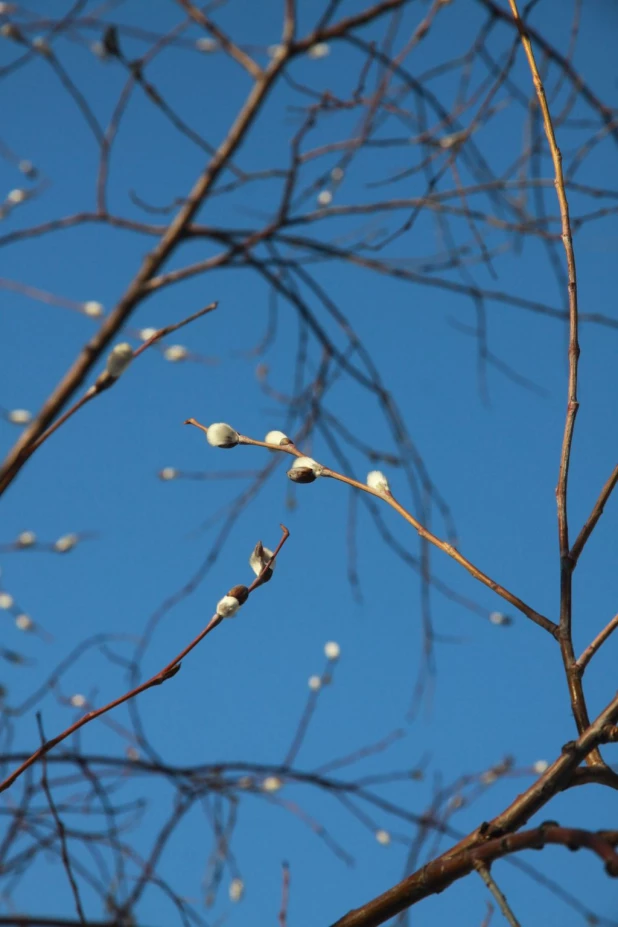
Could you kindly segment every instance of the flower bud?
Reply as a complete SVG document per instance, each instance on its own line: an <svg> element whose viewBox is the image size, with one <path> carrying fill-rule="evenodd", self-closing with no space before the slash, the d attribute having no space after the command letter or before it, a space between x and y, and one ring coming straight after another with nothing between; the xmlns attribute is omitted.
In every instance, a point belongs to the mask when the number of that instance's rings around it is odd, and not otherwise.
<svg viewBox="0 0 618 927"><path fill-rule="evenodd" d="M322 680L320 676L316 675L313 675L309 677L308 683L309 687L313 692L319 690L322 686Z"/></svg>
<svg viewBox="0 0 618 927"><path fill-rule="evenodd" d="M17 205L22 203L27 199L27 194L25 190L17 188L10 191L7 196L7 200L12 204Z"/></svg>
<svg viewBox="0 0 618 927"><path fill-rule="evenodd" d="M30 547L36 543L36 536L34 532L30 531L23 531L18 535L16 543L21 548L26 548Z"/></svg>
<svg viewBox="0 0 618 927"><path fill-rule="evenodd" d="M320 476L324 468L311 458L303 456L295 460L290 470L287 471L287 476L295 482L302 483L310 483Z"/></svg>
<svg viewBox="0 0 618 927"><path fill-rule="evenodd" d="M95 318L101 317L104 313L104 309L103 305L99 302L95 301L88 301L83 304L83 309L85 314L90 317Z"/></svg>
<svg viewBox="0 0 618 927"><path fill-rule="evenodd" d="M335 661L339 659L340 655L340 648L339 644L333 641L329 641L331 642L327 642L324 648L324 652L328 660Z"/></svg>
<svg viewBox="0 0 618 927"><path fill-rule="evenodd" d="M24 614L20 614L16 616L15 621L16 627L20 630L24 631L28 631L32 629L33 625L33 621L28 615Z"/></svg>
<svg viewBox="0 0 618 927"><path fill-rule="evenodd" d="M226 595L217 603L216 610L217 615L223 618L231 617L236 613L240 606L240 602L234 596Z"/></svg>
<svg viewBox="0 0 618 927"><path fill-rule="evenodd" d="M281 446L291 444L293 443L289 437L279 430L272 430L267 433L264 439L265 443Z"/></svg>
<svg viewBox="0 0 618 927"><path fill-rule="evenodd" d="M9 593L1 592L0 595L0 609L4 609L8 610L12 608L14 601L13 597Z"/></svg>
<svg viewBox="0 0 618 927"><path fill-rule="evenodd" d="M282 788L283 783L279 777L275 776L268 776L263 780L262 785L262 789L267 792L275 792Z"/></svg>
<svg viewBox="0 0 618 927"><path fill-rule="evenodd" d="M498 626L502 625L504 626L512 624L512 619L508 616L498 611L490 612L489 621L493 624Z"/></svg>
<svg viewBox="0 0 618 927"><path fill-rule="evenodd" d="M56 551L62 553L68 552L76 546L79 540L78 536L75 534L68 534L63 536L62 536L56 540L53 546Z"/></svg>
<svg viewBox="0 0 618 927"><path fill-rule="evenodd" d="M344 175L344 170L339 166L335 166L331 171L331 177L334 182L339 183L343 179Z"/></svg>
<svg viewBox="0 0 618 927"><path fill-rule="evenodd" d="M166 467L161 470L158 474L161 480L167 481L175 479L178 475L178 471L174 468L170 467Z"/></svg>
<svg viewBox="0 0 618 927"><path fill-rule="evenodd" d="M207 37L203 37L196 40L195 44L197 49L205 53L211 53L217 51L219 47L219 44L217 40L212 38Z"/></svg>
<svg viewBox="0 0 618 927"><path fill-rule="evenodd" d="M30 178L36 177L37 171L31 161L24 159L19 161L18 167L21 173Z"/></svg>
<svg viewBox="0 0 618 927"><path fill-rule="evenodd" d="M107 360L106 371L109 376L115 380L119 378L129 366L133 358L133 351L131 347L128 343L119 343L113 349L109 355Z"/></svg>
<svg viewBox="0 0 618 927"><path fill-rule="evenodd" d="M536 774L541 775L549 768L549 763L545 760L537 760L533 765L533 770Z"/></svg>
<svg viewBox="0 0 618 927"><path fill-rule="evenodd" d="M75 693L77 694L72 695L70 699L70 704L74 707L80 708L86 706L86 699L84 695L79 693Z"/></svg>
<svg viewBox="0 0 618 927"><path fill-rule="evenodd" d="M320 191L317 197L317 201L320 206L327 206L331 204L333 197L332 192L327 189Z"/></svg>
<svg viewBox="0 0 618 927"><path fill-rule="evenodd" d="M381 493L390 493L390 489L387 478L385 476L381 471L373 470L368 473L367 478L367 484L369 488Z"/></svg>
<svg viewBox="0 0 618 927"><path fill-rule="evenodd" d="M225 423L214 423L207 428L207 441L212 446L226 449L236 446L239 442L239 434L229 425Z"/></svg>
<svg viewBox="0 0 618 927"><path fill-rule="evenodd" d="M320 59L326 57L330 54L330 46L325 42L320 42L311 46L308 50L308 56L313 59Z"/></svg>
<svg viewBox="0 0 618 927"><path fill-rule="evenodd" d="M9 421L14 424L26 424L30 422L32 418L32 414L30 411L23 409L15 409L9 411L8 416Z"/></svg>
<svg viewBox="0 0 618 927"><path fill-rule="evenodd" d="M51 48L47 41L42 36L38 36L33 39L32 43L32 47L36 49L39 53L47 57L51 56L52 52Z"/></svg>
<svg viewBox="0 0 618 927"><path fill-rule="evenodd" d="M229 897L232 902L239 902L242 898L244 894L244 885L243 881L239 878L234 878L231 882L229 888Z"/></svg>
<svg viewBox="0 0 618 927"><path fill-rule="evenodd" d="M391 840L389 832L383 829L378 829L375 834L375 837L378 843L385 846L390 844Z"/></svg>
<svg viewBox="0 0 618 927"><path fill-rule="evenodd" d="M227 595L234 598L239 602L240 607L248 600L249 591L247 587L243 585L236 585L230 589Z"/></svg>
<svg viewBox="0 0 618 927"><path fill-rule="evenodd" d="M158 329L152 327L148 327L143 329L139 331L139 336L142 341L147 341L157 333Z"/></svg>
<svg viewBox="0 0 618 927"><path fill-rule="evenodd" d="M187 349L181 345L171 345L165 349L164 354L165 359L171 362L176 362L184 360L187 357L188 353Z"/></svg>
<svg viewBox="0 0 618 927"><path fill-rule="evenodd" d="M258 541L249 559L249 565L257 577L262 571L273 555L273 551L263 546L261 541ZM272 576L272 572L276 564L274 561L264 575L263 580L268 581Z"/></svg>

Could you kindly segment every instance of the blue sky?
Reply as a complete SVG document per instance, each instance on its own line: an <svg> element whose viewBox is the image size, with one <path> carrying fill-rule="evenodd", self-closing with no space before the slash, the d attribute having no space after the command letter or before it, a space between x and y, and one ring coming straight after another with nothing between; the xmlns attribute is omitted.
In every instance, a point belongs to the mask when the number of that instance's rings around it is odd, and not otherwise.
<svg viewBox="0 0 618 927"><path fill-rule="evenodd" d="M362 602L355 601L347 580L349 490L330 480L296 488L292 510L283 464L239 518L200 587L164 614L144 658L144 673L155 672L198 633L229 586L252 579L246 560L257 539L274 548L283 521L291 532L273 581L188 657L176 679L141 696L139 710L152 746L170 763L282 763L307 699L309 675L323 672L325 641L338 641L342 653L332 686L324 688L296 766L310 771L404 727L405 738L339 774L346 778L410 769L428 757L425 779L377 786L378 793L418 814L428 806L436 781L446 784L514 755L518 769L555 756L574 733L559 653L549 636L517 614L512 627L498 627L433 593L434 628L449 641L437 645L433 696L413 722L405 720L422 653L419 578L385 546L363 506L358 509L357 550ZM202 526L247 484L241 480L159 480L161 467L200 472L261 468L266 452L251 447L218 452L182 420L225 421L254 438L283 425L286 411L259 388L255 366L266 362L272 388L287 393L292 387L299 321L289 304L280 303L278 336L265 358L246 356L265 333L269 291L248 268L202 275L154 294L133 315L131 329L172 324L216 299L219 309L171 339L217 363L170 363L147 351L118 383L60 430L34 457L2 500L1 543L28 529L47 541L76 530L97 532L65 557L34 551L3 555L1 584L54 640L23 636L6 612L3 645L26 653L33 665L1 667L10 706L21 702L80 641L101 634L128 636L109 645L125 659L159 605L184 586L208 556L222 523ZM315 269L316 278L365 340L435 484L451 506L463 554L553 620L558 610L558 553L554 494L566 399L566 329L560 321L495 302L486 305L491 350L542 391L528 391L488 367L489 403L479 395L475 341L452 323L475 324L472 303L444 290L413 285L334 262ZM213 923L275 923L280 900L282 860L291 868L290 925L326 924L400 879L413 829L374 807L366 828L329 796L305 785L286 783L276 799L298 803L356 859L354 868L341 863L298 816L258 794L240 793L233 850L238 872L226 869L215 909L204 911L202 881L213 838L206 814L197 807L182 823L162 861L161 873ZM79 112L41 59L4 78L3 141L37 166L49 185L3 220L2 234L93 206L98 149ZM97 300L111 310L154 240L95 225L5 246L1 275L76 301ZM81 315L2 290L0 321L0 405L37 410L98 323ZM110 209L149 222L127 191L159 206L186 194L204 163L204 153L177 134L137 93L121 127L111 164ZM616 330L586 323L581 329L580 400L572 465L570 515L574 535L616 462ZM216 145L249 89L245 74L220 56L170 49L147 72L182 116ZM616 611L616 499L610 503L577 569L574 591L575 642L579 652ZM127 689L126 672L94 647L73 665L41 707L48 737L78 717L66 700L78 692L100 705ZM618 231L613 217L583 226L576 240L581 311L616 317L613 277ZM480 265L471 268L477 284L562 308L564 300L539 241L529 240L496 260L497 281ZM618 894L595 858L553 849L522 857L575 894L600 916L616 918ZM283 87L269 102L236 162L253 170L283 164L300 117L285 107L299 99ZM617 12L595 1L585 8L575 62L606 104L615 106L616 90L607 38ZM82 41L62 40L57 53L105 125L125 76L116 63L101 64ZM582 924L582 916L504 862L493 871L523 924ZM370 445L397 450L374 399L344 377L328 393L327 408ZM46 856L15 889L13 902L28 913L72 914L71 892L57 859ZM481 924L487 897L483 883L471 877L413 910L414 924ZM258 226L279 201L275 181L208 201L199 221L231 227ZM414 75L467 47L480 20L454 3L409 62ZM217 13L218 21L244 42L264 49L279 39L281 4L235 1ZM370 201L384 192L365 185L407 165L407 148L366 152L335 192L334 205ZM616 795L591 787L560 796L542 816L592 828L612 826ZM510 106L478 134L478 145L497 170L514 162L522 146L522 110ZM337 44L326 60L297 63L294 77L349 94L359 69L355 51ZM167 783L134 778L123 785L123 800L147 797L151 808L132 839L142 853L171 809L173 793ZM533 777L501 780L450 822L463 833L503 808ZM502 601L436 552L431 561L436 575L491 613ZM390 257L421 260L439 251L435 222L429 215L391 247ZM585 676L593 716L614 695L612 642ZM595 148L576 179L601 187L615 187L615 148L607 141ZM128 742L97 721L80 736L83 750L121 756ZM139 906L140 925L179 923L170 900L152 887ZM548 2L537 5L534 22L562 50L568 45L570 19L559 22ZM174 3L148 3L148 28L162 32L180 20ZM39 740L33 710L20 719L11 750L32 750ZM344 136L353 123L330 116L310 136L314 146ZM214 254L214 246L200 240L181 247L165 270ZM401 544L418 555L415 534L387 508L383 520ZM143 25L145 5L125 2L109 19ZM26 183L10 163L0 161L2 193ZM235 873L246 883L246 900L232 907L226 889ZM394 189L386 195L421 196L424 182L418 175ZM395 496L413 505L403 473L388 471ZM306 449L326 465L334 460L319 433ZM366 222L363 218L315 232L327 241ZM53 0L28 5L36 13L59 17L67 7ZM531 83L521 53L512 77L527 95ZM566 127L559 140L569 152L587 136ZM19 430L0 420L0 444L8 451ZM88 916L105 916L94 894L82 886ZM347 455L361 480L370 466L353 448ZM314 299L311 306L333 338L341 338ZM404 22L414 27L426 5L415 3ZM576 214L599 204L579 196L571 203ZM388 848L377 844L372 828L394 835ZM320 350L310 342L309 371L317 370ZM126 40L127 56L143 53L144 45ZM14 49L3 39L2 63L12 60ZM453 94L446 77L437 83L445 99ZM500 241L485 225L488 248ZM111 720L130 724L123 708ZM505 29L495 47L509 48Z"/></svg>

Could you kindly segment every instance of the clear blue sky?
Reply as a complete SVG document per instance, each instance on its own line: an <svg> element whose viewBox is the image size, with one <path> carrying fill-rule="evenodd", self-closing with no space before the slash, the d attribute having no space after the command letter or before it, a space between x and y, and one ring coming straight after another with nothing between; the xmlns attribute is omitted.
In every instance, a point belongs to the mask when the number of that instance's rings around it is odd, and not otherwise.
<svg viewBox="0 0 618 927"><path fill-rule="evenodd" d="M418 577L385 547L364 508L359 506L357 544L363 603L355 601L347 581L348 489L329 480L297 488L295 510L286 507L290 488L282 466L234 526L204 582L165 615L144 658L144 673L157 671L201 629L230 585L251 580L247 558L257 539L274 548L283 521L292 532L273 581L187 659L176 679L143 695L139 705L149 740L169 763L282 762L308 696L308 676L323 671L325 641L339 641L342 653L333 684L324 690L296 766L309 771L404 727L407 734L388 750L340 772L342 779L411 768L427 756L426 780L380 785L379 794L422 814L434 788L514 755L518 768L554 758L574 732L559 653L549 636L519 615L504 629L433 593L434 628L450 640L437 645L433 698L414 722L405 721L423 645ZM95 401L42 447L1 502L0 544L29 528L45 541L76 530L98 532L65 557L33 551L3 556L1 584L54 640L23 636L7 612L2 643L31 657L33 666L1 665L10 705L19 704L81 640L100 633L139 636L162 601L182 588L208 555L220 526L202 526L246 484L242 481L160 481L156 471L169 466L188 471L258 468L266 452L250 448L216 451L182 420L225 421L254 438L283 425L284 410L257 386L256 364L266 361L274 389L290 392L299 325L291 306L281 303L279 336L266 358L246 358L266 327L269 291L249 270L212 273L162 291L139 307L131 327L170 325L215 299L219 309L172 339L218 364L168 363L153 351L140 358L116 387ZM315 270L316 276L365 339L435 483L452 507L463 554L553 620L558 610L558 554L554 495L566 400L566 328L557 321L495 302L486 304L491 349L543 391L539 396L488 368L489 405L479 398L475 341L451 323L474 324L474 308L464 297L332 264ZM213 923L273 925L279 908L282 859L291 865L290 927L325 925L400 879L414 828L378 809L365 809L394 839L387 848L332 798L306 785L287 784L276 797L297 804L321 823L357 862L347 868L297 816L258 795L241 794L233 852L247 895L238 907L228 901L229 869L213 912L203 912L201 882L213 839L207 816L197 807L181 826L161 864L161 873ZM98 149L82 117L43 60L4 77L2 138L20 157L32 159L50 185L3 220L0 234L93 206ZM4 247L0 275L77 301L98 300L111 310L153 239L88 226ZM0 406L37 410L98 323L3 289L0 299ZM173 131L141 94L134 95L111 164L110 209L145 222L150 219L129 200L128 190L157 205L187 194L205 155ZM616 460L617 330L583 324L580 399L572 467L570 518L576 533ZM188 122L217 145L248 88L244 73L218 56L170 49L146 72ZM575 641L580 651L616 611L616 499L612 500L581 562L575 581ZM585 226L576 239L581 309L614 317L618 227L611 217ZM80 692L99 705L127 689L126 673L95 648L78 660L41 706L48 737L77 717L65 699ZM618 917L618 890L591 856L550 849L524 857L607 919ZM476 283L562 308L564 301L539 241L525 241L521 250L497 258L498 280L473 265ZM608 33L617 26L616 7L586 3L575 63L605 103L616 106L616 82ZM270 101L236 160L245 169L282 165L299 118L284 107L297 99L286 89ZM57 53L104 125L125 79L118 65L100 63L82 42L61 40ZM549 923L582 924L582 916L504 862L493 871L525 927ZM14 891L15 904L26 913L74 914L69 887L57 858L41 858ZM409 60L415 75L468 47L479 19L477 6L455 3L443 10L439 27ZM470 877L412 913L414 925L480 925L488 895L479 879ZM327 407L369 443L395 451L380 411L368 394L344 379L328 395ZM244 43L265 47L279 40L281 3L235 0L215 15ZM572 826L613 827L618 808L615 793L590 787L559 797L543 815ZM255 225L278 203L274 182L209 202L199 219L232 227ZM389 154L375 148L336 190L335 205L385 195L364 185L406 165L406 149ZM522 145L522 111L511 106L478 136L478 145L493 165L511 165ZM359 67L356 52L338 44L324 61L298 62L295 77L349 93ZM152 805L132 841L143 852L171 808L172 788L138 779L123 786L123 800L146 796ZM464 833L503 808L532 777L500 781L450 822ZM180 19L177 6L159 1L123 4L109 17L164 32ZM436 553L431 561L437 575L489 611L504 608L500 599ZM612 643L585 677L593 715L616 693ZM391 256L419 260L440 250L434 223L429 217L391 248ZM597 147L577 179L615 188L616 147L607 141ZM533 21L564 51L571 19L548 0L536 8ZM140 925L176 924L179 916L167 898L152 887L139 907ZM127 745L115 731L97 721L81 734L84 751L118 755ZM39 741L33 711L21 717L11 749L32 749ZM177 252L167 270L209 256L213 246L197 241ZM416 555L417 537L386 508L384 523ZM0 160L1 195L25 183L12 165ZM345 136L331 116L312 135L314 145ZM413 505L402 472L388 473L394 494ZM68 5L37 0L28 9L58 18ZM521 52L512 77L527 95L531 82ZM8 451L19 429L0 420L0 449ZM94 894L81 887L88 916L105 916ZM325 465L333 458L319 434L310 450ZM420 196L425 184L417 175L395 195ZM369 468L361 454L350 449L349 459L361 479ZM567 129L559 139L570 153L581 136ZM366 221L324 228L324 240ZM427 6L414 3L405 22L414 25ZM2 39L1 64L12 60L14 47ZM132 643L114 642L114 652L130 658ZM596 202L578 198L573 211L588 212ZM127 56L142 53L145 45L126 41ZM310 343L310 369L315 372L320 350ZM128 727L128 713L120 708L111 719ZM497 48L508 48L509 31L501 31ZM486 225L488 248L500 242ZM21 796L20 782L6 800Z"/></svg>

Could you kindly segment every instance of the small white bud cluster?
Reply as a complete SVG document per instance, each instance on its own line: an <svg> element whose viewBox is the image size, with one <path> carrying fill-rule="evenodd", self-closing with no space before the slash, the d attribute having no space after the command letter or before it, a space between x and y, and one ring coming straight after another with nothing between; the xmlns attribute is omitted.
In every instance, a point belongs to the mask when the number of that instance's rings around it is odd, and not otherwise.
<svg viewBox="0 0 618 927"><path fill-rule="evenodd" d="M101 317L104 313L104 307L99 301L86 301L83 305L83 311L88 317L95 318Z"/></svg>
<svg viewBox="0 0 618 927"><path fill-rule="evenodd" d="M389 832L383 829L380 829L375 832L375 838L378 843L384 846L390 845L391 840L391 836Z"/></svg>
<svg viewBox="0 0 618 927"><path fill-rule="evenodd" d="M171 345L165 349L164 354L165 359L170 362L178 362L184 360L188 355L188 351L183 345Z"/></svg>
<svg viewBox="0 0 618 927"><path fill-rule="evenodd" d="M291 468L287 471L287 475L292 481L300 483L310 483L316 480L322 473L324 468L313 459L305 456L296 458Z"/></svg>
<svg viewBox="0 0 618 927"><path fill-rule="evenodd" d="M68 552L74 548L79 542L79 537L75 534L67 534L57 539L54 543L54 548L57 552L64 553Z"/></svg>
<svg viewBox="0 0 618 927"><path fill-rule="evenodd" d="M489 622L497 626L508 625L511 623L511 619L503 613L498 611L492 611L489 616Z"/></svg>
<svg viewBox="0 0 618 927"><path fill-rule="evenodd" d="M279 430L272 430L267 433L264 439L265 443L281 446L293 443L289 437Z"/></svg>
<svg viewBox="0 0 618 927"><path fill-rule="evenodd" d="M0 592L0 609L9 610L13 607L14 603L13 597L8 593L4 592Z"/></svg>
<svg viewBox="0 0 618 927"><path fill-rule="evenodd" d="M244 894L244 884L241 878L234 878L231 882L229 888L229 897L232 902L237 902L241 901Z"/></svg>
<svg viewBox="0 0 618 927"><path fill-rule="evenodd" d="M388 481L385 475L381 471L373 470L368 473L366 482L369 488L381 493L390 493L390 489Z"/></svg>
<svg viewBox="0 0 618 927"><path fill-rule="evenodd" d="M147 327L139 331L139 336L142 341L147 341L157 333L158 329L151 327Z"/></svg>
<svg viewBox="0 0 618 927"><path fill-rule="evenodd" d="M280 778L276 776L269 776L264 779L262 783L262 787L263 791L272 793L277 791L282 788L283 784Z"/></svg>
<svg viewBox="0 0 618 927"><path fill-rule="evenodd" d="M7 200L14 205L18 205L24 202L27 198L27 192L22 189L18 188L10 191L7 196Z"/></svg>
<svg viewBox="0 0 618 927"><path fill-rule="evenodd" d="M259 541L252 552L249 559L249 565L257 577L269 562L273 555L273 551L266 547ZM276 565L276 561L270 565L268 570L265 574L265 579L270 577L269 572L271 575Z"/></svg>
<svg viewBox="0 0 618 927"><path fill-rule="evenodd" d="M37 171L32 162L25 159L21 159L18 164L18 169L27 177L32 177L36 176Z"/></svg>
<svg viewBox="0 0 618 927"><path fill-rule="evenodd" d="M330 641L325 644L324 651L326 658L331 661L335 661L339 659L341 651L338 642Z"/></svg>
<svg viewBox="0 0 618 927"><path fill-rule="evenodd" d="M317 201L320 206L326 206L330 205L333 199L333 195L331 191L327 189L324 189L319 192L317 197Z"/></svg>
<svg viewBox="0 0 618 927"><path fill-rule="evenodd" d="M101 60L107 60L108 56L108 53L103 42L99 41L96 41L90 44L90 49L95 56Z"/></svg>
<svg viewBox="0 0 618 927"><path fill-rule="evenodd" d="M280 44L274 44L268 47L267 52L268 56L272 59L278 59L282 57L285 53L285 46Z"/></svg>
<svg viewBox="0 0 618 927"><path fill-rule="evenodd" d="M9 22L3 24L0 28L0 35L7 38L20 42L24 41L22 33L15 24Z"/></svg>
<svg viewBox="0 0 618 927"><path fill-rule="evenodd" d="M31 531L22 531L18 536L16 542L17 546L21 548L27 548L33 546L36 542L37 539L35 533Z"/></svg>
<svg viewBox="0 0 618 927"><path fill-rule="evenodd" d="M159 472L159 476L161 480L165 481L169 481L174 479L178 476L178 472L175 468L169 467L165 467Z"/></svg>
<svg viewBox="0 0 618 927"><path fill-rule="evenodd" d="M76 693L70 697L70 702L73 707L81 708L86 705L86 699L84 695L79 693Z"/></svg>
<svg viewBox="0 0 618 927"><path fill-rule="evenodd" d="M239 442L239 434L229 425L225 423L214 423L207 428L207 440L210 445L214 447L225 448L225 449L235 447Z"/></svg>
<svg viewBox="0 0 618 927"><path fill-rule="evenodd" d="M309 687L312 691L317 691L321 689L322 685L322 678L317 675L313 675L309 677L308 683Z"/></svg>
<svg viewBox="0 0 618 927"><path fill-rule="evenodd" d="M107 359L106 372L111 379L116 380L127 370L133 358L133 351L131 347L128 343L119 343L112 350Z"/></svg>
<svg viewBox="0 0 618 927"><path fill-rule="evenodd" d="M308 56L312 59L321 59L328 56L330 53L330 46L325 42L320 42L311 46L308 50Z"/></svg>
<svg viewBox="0 0 618 927"><path fill-rule="evenodd" d="M339 166L335 166L331 171L331 179L336 183L340 183L344 176L344 170Z"/></svg>
<svg viewBox="0 0 618 927"><path fill-rule="evenodd" d="M32 47L38 51L41 54L47 57L50 57L52 53L51 47L45 38L41 36L36 36L32 42Z"/></svg>
<svg viewBox="0 0 618 927"><path fill-rule="evenodd" d="M32 418L32 413L25 409L15 409L9 411L7 416L9 421L14 424L26 424L30 422Z"/></svg>
<svg viewBox="0 0 618 927"><path fill-rule="evenodd" d="M545 760L537 760L533 765L533 770L536 774L541 775L549 768L549 763Z"/></svg>
<svg viewBox="0 0 618 927"><path fill-rule="evenodd" d="M216 614L222 618L228 618L234 616L240 607L247 601L248 595L248 590L246 586L240 585L236 585L222 598L218 602L216 608Z"/></svg>
<svg viewBox="0 0 618 927"><path fill-rule="evenodd" d="M27 615L22 613L16 616L15 620L15 624L18 629L25 632L30 630L33 628L34 624L31 618Z"/></svg>
<svg viewBox="0 0 618 927"><path fill-rule="evenodd" d="M217 51L219 47L219 44L217 40L212 38L207 37L204 37L197 39L195 44L197 49L202 52L207 53L211 53Z"/></svg>

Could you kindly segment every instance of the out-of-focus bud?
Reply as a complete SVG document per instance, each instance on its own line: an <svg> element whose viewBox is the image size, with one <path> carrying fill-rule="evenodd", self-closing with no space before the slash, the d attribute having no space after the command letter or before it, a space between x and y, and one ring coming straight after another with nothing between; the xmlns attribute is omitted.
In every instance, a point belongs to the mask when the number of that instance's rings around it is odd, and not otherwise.
<svg viewBox="0 0 618 927"><path fill-rule="evenodd" d="M225 423L214 423L207 428L207 441L212 446L222 448L230 448L236 446L239 442L239 434L229 425Z"/></svg>
<svg viewBox="0 0 618 927"><path fill-rule="evenodd" d="M109 355L107 360L106 371L109 376L116 381L126 370L130 364L133 358L133 351L131 347L128 343L120 343L115 346Z"/></svg>

